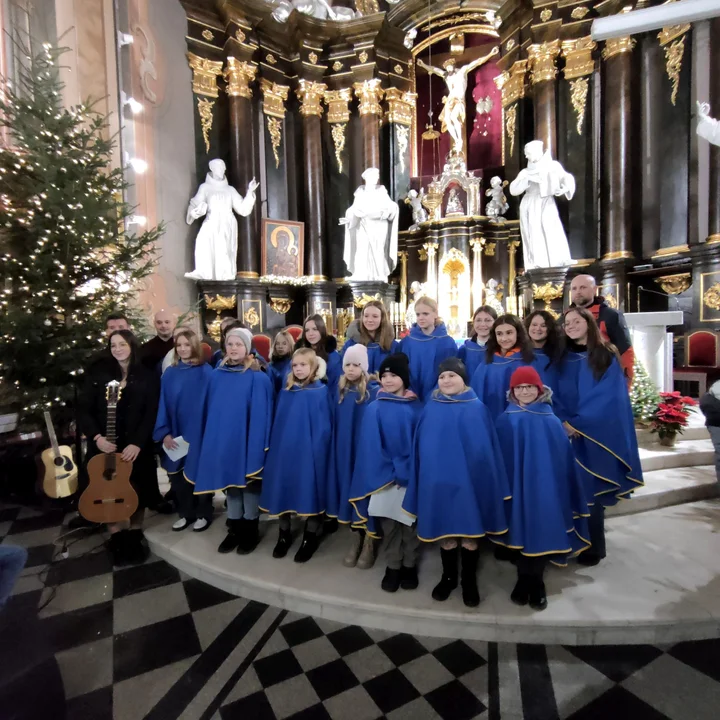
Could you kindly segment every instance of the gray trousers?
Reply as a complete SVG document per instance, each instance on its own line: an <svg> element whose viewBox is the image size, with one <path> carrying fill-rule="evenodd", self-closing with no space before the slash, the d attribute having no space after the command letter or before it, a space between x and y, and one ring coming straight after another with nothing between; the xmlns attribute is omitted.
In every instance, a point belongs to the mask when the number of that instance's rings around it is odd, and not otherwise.
<svg viewBox="0 0 720 720"><path fill-rule="evenodd" d="M720 427L707 426L707 429L714 447L715 453L715 465L717 482L720 483Z"/></svg>
<svg viewBox="0 0 720 720"><path fill-rule="evenodd" d="M387 518L382 518L382 525L385 547L385 554L388 568L398 570L403 566L408 568L416 566L418 558L420 542L418 539L415 525L409 526Z"/></svg>

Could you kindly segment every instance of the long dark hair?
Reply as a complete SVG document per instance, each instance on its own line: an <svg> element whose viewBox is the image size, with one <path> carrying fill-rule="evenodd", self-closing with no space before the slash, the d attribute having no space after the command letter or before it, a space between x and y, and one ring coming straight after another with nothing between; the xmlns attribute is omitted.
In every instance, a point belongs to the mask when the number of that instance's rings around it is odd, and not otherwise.
<svg viewBox="0 0 720 720"><path fill-rule="evenodd" d="M328 336L326 324L322 316L318 314L314 314L307 317L304 321L302 334L298 342L295 347L296 350L302 348L308 348L313 349L318 356L327 362L328 356L326 345L326 341ZM305 329L306 325L309 321L313 321L321 336L316 347L313 347L306 338L306 333Z"/></svg>
<svg viewBox="0 0 720 720"><path fill-rule="evenodd" d="M548 358L547 370L553 363L558 363L564 353L564 336L560 331L556 320L547 310L534 310L524 321L525 327L529 334L530 325L532 321L536 316L540 316L544 320L547 330L547 335L545 343L542 349Z"/></svg>
<svg viewBox="0 0 720 720"><path fill-rule="evenodd" d="M520 349L523 360L528 364L532 363L534 357L533 348L521 320L517 316L510 314L506 314L498 317L493 324L487 344L486 355L486 360L488 364L492 363L494 355L501 351L495 335L496 328L505 324L510 325L515 328L517 336L517 345Z"/></svg>
<svg viewBox="0 0 720 720"><path fill-rule="evenodd" d="M476 318L478 314L483 313L487 314L493 318L493 320L497 320L497 313L494 308L488 305L482 305L476 309L473 315L472 320L473 325ZM477 339L478 335L473 328L473 333L471 339L474 343Z"/></svg>
<svg viewBox="0 0 720 720"><path fill-rule="evenodd" d="M377 342L383 351L389 351L395 338L392 325L389 320L387 312L382 301L376 300L370 300L363 308L360 314L359 323L359 331L361 343L367 347L370 342ZM381 323L376 332L374 340L370 335L364 325L363 318L365 309L369 307L373 307L379 310L381 314Z"/></svg>
<svg viewBox="0 0 720 720"><path fill-rule="evenodd" d="M566 310L563 316L563 322L569 313L574 312L586 321L588 329L587 346L582 346L568 337L568 348L576 351L587 351L588 363L596 380L600 379L612 364L613 356L620 360L618 351L613 344L604 341L599 328L592 313L581 307L571 307Z"/></svg>
<svg viewBox="0 0 720 720"><path fill-rule="evenodd" d="M122 370L119 364L112 355L111 346L112 337L121 336L131 348L131 353L128 368L128 377L137 367L141 366L140 355L140 347L136 337L131 331L122 329L114 331L109 337L107 343L107 350L114 364L113 368L116 369L116 378L121 380L122 374Z"/></svg>

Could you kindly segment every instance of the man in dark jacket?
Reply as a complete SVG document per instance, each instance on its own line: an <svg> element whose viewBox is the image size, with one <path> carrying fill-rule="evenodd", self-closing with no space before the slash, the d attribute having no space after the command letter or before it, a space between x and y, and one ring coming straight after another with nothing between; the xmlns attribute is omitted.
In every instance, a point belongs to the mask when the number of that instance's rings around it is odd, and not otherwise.
<svg viewBox="0 0 720 720"><path fill-rule="evenodd" d="M634 352L631 343L630 335L624 318L623 313L610 307L602 296L596 295L597 285L593 275L579 275L572 280L570 292L571 306L583 307L593 314L604 340L608 341L614 345L620 354L622 367L629 386L632 381L633 373Z"/></svg>
<svg viewBox="0 0 720 720"><path fill-rule="evenodd" d="M173 333L176 322L175 317L166 310L161 310L154 315L154 324L157 335L142 345L141 350L142 363L149 369L153 370L157 370L168 352L173 349L174 345Z"/></svg>

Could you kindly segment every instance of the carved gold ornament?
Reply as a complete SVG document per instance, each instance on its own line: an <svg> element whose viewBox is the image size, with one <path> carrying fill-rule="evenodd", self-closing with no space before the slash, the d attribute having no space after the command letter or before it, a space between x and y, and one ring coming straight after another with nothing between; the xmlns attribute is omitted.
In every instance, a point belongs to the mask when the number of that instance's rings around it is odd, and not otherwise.
<svg viewBox="0 0 720 720"><path fill-rule="evenodd" d="M587 97L588 93L589 81L587 77L583 77L570 81L571 99L572 105L575 112L577 120L576 127L578 134L582 136L582 130L584 119Z"/></svg>
<svg viewBox="0 0 720 720"><path fill-rule="evenodd" d="M269 305L273 312L284 315L289 311L292 305L292 300L287 298L275 298L271 296L270 299Z"/></svg>
<svg viewBox="0 0 720 720"><path fill-rule="evenodd" d="M309 62L314 65L316 65L318 61L318 56L316 53L312 52L308 55Z"/></svg>
<svg viewBox="0 0 720 720"><path fill-rule="evenodd" d="M510 106L506 111L505 124L505 129L509 144L509 156L513 155L516 130L517 114L517 104Z"/></svg>
<svg viewBox="0 0 720 720"><path fill-rule="evenodd" d="M711 287L707 289L703 295L703 302L706 307L716 311L720 310L720 283L716 282Z"/></svg>
<svg viewBox="0 0 720 720"><path fill-rule="evenodd" d="M202 97L198 97L198 109L204 143L205 143L206 153L210 153L210 132L212 128L213 120L213 110L215 101Z"/></svg>
<svg viewBox="0 0 720 720"><path fill-rule="evenodd" d="M285 107L284 102L288 99L289 87L275 83L263 78L260 82L260 89L263 95L263 104L262 108L265 115L272 116L282 120L285 116Z"/></svg>
<svg viewBox="0 0 720 720"><path fill-rule="evenodd" d="M300 114L304 116L321 116L324 112L321 104L324 94L327 89L327 84L301 79L296 94L301 103Z"/></svg>
<svg viewBox="0 0 720 720"><path fill-rule="evenodd" d="M425 247L420 247L422 248L418 248L418 253L419 259L422 263L423 262L427 261L428 257Z"/></svg>
<svg viewBox="0 0 720 720"><path fill-rule="evenodd" d="M409 133L410 129L407 125L395 124L395 130L397 143L399 151L399 160L401 173L405 173L405 160L409 143Z"/></svg>
<svg viewBox="0 0 720 720"><path fill-rule="evenodd" d="M382 299L379 293L373 295L369 295L365 293L360 294L362 295L353 295L353 300L354 306L358 309L364 308L367 303L373 301L381 301Z"/></svg>
<svg viewBox="0 0 720 720"><path fill-rule="evenodd" d="M666 27L657 35L661 45L664 49L666 61L666 72L672 84L671 101L673 107L676 103L685 45L686 32L691 28L689 24Z"/></svg>
<svg viewBox="0 0 720 720"><path fill-rule="evenodd" d="M593 58L593 52L597 46L590 36L586 36L577 39L562 41L562 52L566 61L564 71L564 77L568 80L592 74L594 72L595 62Z"/></svg>
<svg viewBox="0 0 720 720"><path fill-rule="evenodd" d="M242 97L252 99L252 90L248 85L254 81L257 71L257 66L247 62L242 62L233 57L228 57L226 67L223 74L227 84L226 93L232 97Z"/></svg>
<svg viewBox="0 0 720 720"><path fill-rule="evenodd" d="M214 35L209 29L205 29L202 33L202 37L207 41L209 42L213 41L215 36Z"/></svg>
<svg viewBox="0 0 720 720"><path fill-rule="evenodd" d="M514 39L509 39L511 40L508 40L505 46L506 53L507 52L509 52L514 49L517 43Z"/></svg>
<svg viewBox="0 0 720 720"><path fill-rule="evenodd" d="M541 22L545 23L546 22L550 20L552 16L552 12L550 9L546 8L540 12L540 16Z"/></svg>
<svg viewBox="0 0 720 720"><path fill-rule="evenodd" d="M551 312L551 301L562 298L564 291L564 287L562 283L555 285L549 282L539 286L537 284L533 284L532 289L534 299L542 301L545 305L544 310Z"/></svg>
<svg viewBox="0 0 720 720"><path fill-rule="evenodd" d="M607 305L613 309L617 309L618 305L617 300L612 293L607 293L604 297Z"/></svg>
<svg viewBox="0 0 720 720"><path fill-rule="evenodd" d="M279 168L280 161L279 150L282 140L282 121L275 117L268 115L266 117L268 131L270 136L273 153L275 160L275 165L276 169Z"/></svg>
<svg viewBox="0 0 720 720"><path fill-rule="evenodd" d="M328 121L331 123L347 123L350 118L350 113L348 105L352 97L352 90L349 88L344 88L340 90L329 90L324 93L324 101L328 108Z"/></svg>
<svg viewBox="0 0 720 720"><path fill-rule="evenodd" d="M365 52L364 50L359 53L358 58L360 61L360 63L366 63L369 57L366 51Z"/></svg>
<svg viewBox="0 0 720 720"><path fill-rule="evenodd" d="M573 9L571 13L571 18L577 20L581 20L590 12L588 8L584 6L578 6Z"/></svg>
<svg viewBox="0 0 720 720"><path fill-rule="evenodd" d="M692 282L691 277L691 273L682 273L658 277L654 281L669 295L677 295L686 291L690 286Z"/></svg>
<svg viewBox="0 0 720 720"><path fill-rule="evenodd" d="M495 256L496 246L496 242L486 242L484 249L484 254L487 256Z"/></svg>
<svg viewBox="0 0 720 720"><path fill-rule="evenodd" d="M399 64L396 64L393 69L394 69L395 73L399 75L402 75L404 70L403 66Z"/></svg>
<svg viewBox="0 0 720 720"><path fill-rule="evenodd" d="M376 13L380 11L379 5L377 0L355 0L355 6L358 13L363 16L372 14Z"/></svg>
<svg viewBox="0 0 720 720"><path fill-rule="evenodd" d="M560 40L554 40L540 44L533 44L528 47L528 58L530 62L531 74L531 82L535 84L546 81L553 80L557 74L557 70L555 66L555 59L560 51Z"/></svg>
<svg viewBox="0 0 720 720"><path fill-rule="evenodd" d="M278 62L274 55L270 54L267 54L265 59L269 64L274 65Z"/></svg>
<svg viewBox="0 0 720 720"><path fill-rule="evenodd" d="M332 69L337 72L343 68L343 66L341 62L336 60L332 65Z"/></svg>
<svg viewBox="0 0 720 720"><path fill-rule="evenodd" d="M219 91L216 80L218 76L222 75L223 69L223 65L222 61L214 61L195 55L189 52L187 55L189 65L193 72L193 83L192 87L194 94L215 98L219 97Z"/></svg>
<svg viewBox="0 0 720 720"><path fill-rule="evenodd" d="M354 83L354 89L359 101L359 112L361 116L370 115L382 115L382 110L380 103L384 95L384 91L381 86L381 80L377 78L361 82Z"/></svg>
<svg viewBox="0 0 720 720"><path fill-rule="evenodd" d="M251 330L260 324L260 318L256 308L252 306L244 313L243 318L244 322Z"/></svg>
<svg viewBox="0 0 720 720"><path fill-rule="evenodd" d="M205 294L204 297L206 308L216 313L216 318L208 326L208 334L218 343L221 336L221 312L224 310L229 310L236 307L236 296L225 297L217 294L214 299L209 295Z"/></svg>
<svg viewBox="0 0 720 720"><path fill-rule="evenodd" d="M507 107L525 95L525 77L528 65L528 59L515 61L508 71L504 72L494 78L494 82L501 92L503 108Z"/></svg>
<svg viewBox="0 0 720 720"><path fill-rule="evenodd" d="M335 156L337 161L339 174L343 172L342 152L343 152L345 145L345 132L347 127L347 123L336 123L331 125L331 135L333 140L335 151Z"/></svg>
<svg viewBox="0 0 720 720"><path fill-rule="evenodd" d="M238 29L235 34L235 38L238 42L242 43L245 41L246 37L245 33L240 29Z"/></svg>
<svg viewBox="0 0 720 720"><path fill-rule="evenodd" d="M623 37L614 38L606 40L602 53L603 60L607 60L619 54L632 51L636 43L635 39L630 36L621 36Z"/></svg>
<svg viewBox="0 0 720 720"><path fill-rule="evenodd" d="M408 126L412 125L414 110L417 98L417 94L407 91L402 91L397 88L388 88L385 93L385 98L387 105L387 111L384 118L387 122L400 124Z"/></svg>

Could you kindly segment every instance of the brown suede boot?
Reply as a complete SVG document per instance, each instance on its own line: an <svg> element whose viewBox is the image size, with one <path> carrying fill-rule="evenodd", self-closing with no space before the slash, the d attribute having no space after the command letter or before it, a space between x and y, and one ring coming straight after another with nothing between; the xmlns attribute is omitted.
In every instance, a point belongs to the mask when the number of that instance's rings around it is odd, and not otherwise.
<svg viewBox="0 0 720 720"><path fill-rule="evenodd" d="M358 561L358 558L363 545L364 533L355 531L350 534L352 535L351 542L346 555L343 561L343 565L350 568L355 567Z"/></svg>
<svg viewBox="0 0 720 720"><path fill-rule="evenodd" d="M375 552L375 542L367 533L364 537L362 549L356 565L357 568L363 570L372 568L375 562L376 557Z"/></svg>

